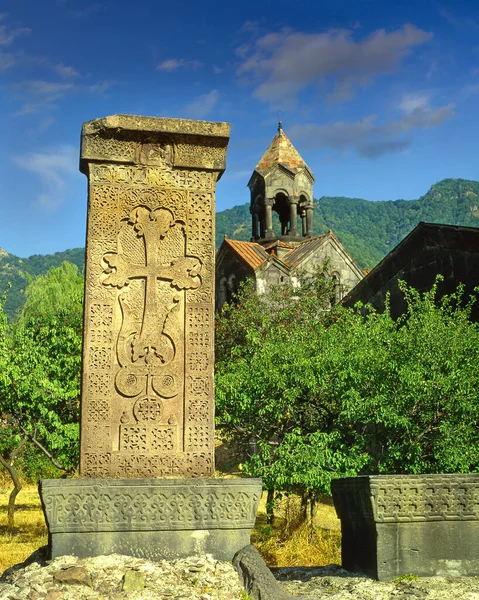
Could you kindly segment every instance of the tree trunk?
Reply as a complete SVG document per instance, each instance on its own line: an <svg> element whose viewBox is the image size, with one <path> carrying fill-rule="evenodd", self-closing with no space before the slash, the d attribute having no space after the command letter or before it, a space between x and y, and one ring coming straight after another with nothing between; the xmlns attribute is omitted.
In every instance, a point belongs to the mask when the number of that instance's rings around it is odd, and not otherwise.
<svg viewBox="0 0 479 600"><path fill-rule="evenodd" d="M268 490L267 495L266 507L267 523L271 525L273 524L274 518L274 497L275 491L273 490Z"/></svg>
<svg viewBox="0 0 479 600"><path fill-rule="evenodd" d="M300 524L305 522L307 518L308 496L308 492L306 491L302 491L301 496L300 520Z"/></svg>
<svg viewBox="0 0 479 600"><path fill-rule="evenodd" d="M14 487L10 494L8 504L8 529L13 533L14 527L15 503L16 498L22 487L17 471L14 465L15 460L21 450L25 444L25 438L20 443L10 454L7 458L3 457L0 453L0 463L8 472L12 480Z"/></svg>

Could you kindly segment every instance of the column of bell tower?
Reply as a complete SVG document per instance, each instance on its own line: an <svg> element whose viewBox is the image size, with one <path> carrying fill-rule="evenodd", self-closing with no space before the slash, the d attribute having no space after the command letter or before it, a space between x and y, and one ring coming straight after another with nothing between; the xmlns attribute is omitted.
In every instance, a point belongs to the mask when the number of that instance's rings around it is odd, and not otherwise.
<svg viewBox="0 0 479 600"><path fill-rule="evenodd" d="M277 238L293 242L300 242L303 237L311 237L313 233L313 190L314 177L311 171L284 132L280 121L278 125L278 131L268 148L256 166L248 184L251 193L250 210L252 221L252 241L267 242ZM273 211L278 214L280 225L279 235L273 230ZM298 225L298 215L301 219L301 231Z"/></svg>

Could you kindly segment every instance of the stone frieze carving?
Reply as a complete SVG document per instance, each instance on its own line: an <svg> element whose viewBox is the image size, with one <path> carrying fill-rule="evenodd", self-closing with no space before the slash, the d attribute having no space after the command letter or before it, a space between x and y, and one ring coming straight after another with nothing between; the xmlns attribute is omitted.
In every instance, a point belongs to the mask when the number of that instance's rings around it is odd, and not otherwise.
<svg viewBox="0 0 479 600"><path fill-rule="evenodd" d="M399 522L460 521L479 520L479 475L475 474L451 475L375 476L337 479L333 485L336 489L335 498L339 512L350 515L349 518L388 523Z"/></svg>
<svg viewBox="0 0 479 600"><path fill-rule="evenodd" d="M227 485L222 481L202 481L198 484L191 485L191 480L142 480L141 484L131 485L133 480L114 480L107 482L92 479L81 482L77 479L72 482L65 481L60 483L45 479L42 483L42 492L50 532L126 531L171 530L214 528L226 529L249 528L253 526L261 491L261 480L227 480Z"/></svg>

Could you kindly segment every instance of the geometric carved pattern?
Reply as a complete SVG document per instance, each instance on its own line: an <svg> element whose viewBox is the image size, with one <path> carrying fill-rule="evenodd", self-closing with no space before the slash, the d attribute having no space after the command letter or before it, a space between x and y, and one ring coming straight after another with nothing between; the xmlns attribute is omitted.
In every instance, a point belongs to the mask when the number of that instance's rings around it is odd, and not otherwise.
<svg viewBox="0 0 479 600"><path fill-rule="evenodd" d="M191 352L188 357L188 366L190 370L195 371L199 371L204 372L208 367L209 361L207 352Z"/></svg>
<svg viewBox="0 0 479 600"><path fill-rule="evenodd" d="M458 475L423 475L391 476L387 475L352 478L343 478L335 480L333 486L336 490L335 496L338 512L348 514L348 519L389 523L412 522L447 521L479 520L479 474Z"/></svg>
<svg viewBox="0 0 479 600"><path fill-rule="evenodd" d="M209 403L207 395L202 397L198 397L190 398L188 405L188 416L190 421L204 420L208 419L209 413Z"/></svg>
<svg viewBox="0 0 479 600"><path fill-rule="evenodd" d="M81 170L89 176L89 186L82 396L82 440L80 473L85 476L159 477L169 475L199 477L213 473L213 391L214 193L216 181L224 165L229 128L221 124L117 116L85 124L82 134Z"/></svg>
<svg viewBox="0 0 479 600"><path fill-rule="evenodd" d="M166 452L174 450L175 446L175 435L173 427L157 427L151 431L151 447L153 451L162 452Z"/></svg>
<svg viewBox="0 0 479 600"><path fill-rule="evenodd" d="M190 376L188 383L188 390L191 395L209 395L210 389L210 385L209 378L205 377L198 377Z"/></svg>
<svg viewBox="0 0 479 600"><path fill-rule="evenodd" d="M148 452L153 454L165 452L172 452L177 450L176 433L176 426L172 425L161 426L142 423L135 425L120 425L120 451L125 451L131 454L143 453Z"/></svg>
<svg viewBox="0 0 479 600"><path fill-rule="evenodd" d="M121 426L120 443L120 451L135 452L142 452L146 451L147 445L147 432L146 427L132 426Z"/></svg>
<svg viewBox="0 0 479 600"><path fill-rule="evenodd" d="M80 480L69 482L60 481L60 485L49 487L42 486L42 493L46 499L46 513L50 532L126 531L131 530L179 530L203 528L213 528L230 529L238 527L251 528L254 523L257 505L261 494L260 480L227 480L227 486L221 481L199 481L191 488L188 479L175 479L170 482L153 480L134 485L134 480Z"/></svg>
<svg viewBox="0 0 479 600"><path fill-rule="evenodd" d="M109 420L110 416L110 403L108 397L98 397L96 398L92 398L88 406L87 414L89 421L96 422L104 422Z"/></svg>
<svg viewBox="0 0 479 600"><path fill-rule="evenodd" d="M187 449L192 451L198 450L207 449L211 441L212 437L209 430L208 423L202 424L189 424L187 428Z"/></svg>

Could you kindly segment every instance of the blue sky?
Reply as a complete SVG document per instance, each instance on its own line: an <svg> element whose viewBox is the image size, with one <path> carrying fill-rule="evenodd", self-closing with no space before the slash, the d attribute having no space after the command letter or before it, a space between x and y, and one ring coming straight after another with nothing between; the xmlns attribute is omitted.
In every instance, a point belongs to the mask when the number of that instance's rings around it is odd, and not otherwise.
<svg viewBox="0 0 479 600"><path fill-rule="evenodd" d="M0 7L0 197L4 215L0 223L0 246L19 256L53 252L84 245L86 210L86 178L78 172L79 139L82 121L120 113L230 121L232 128L226 171L217 188L217 206L219 210L249 201L246 185L251 172L274 135L278 119L316 176L315 196L340 195L376 200L420 197L435 182L447 177L479 179L478 139L479 67L479 3L473 1L292 0L225 2L212 1L110 0L2 0Z"/></svg>

